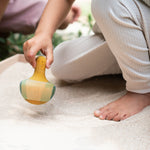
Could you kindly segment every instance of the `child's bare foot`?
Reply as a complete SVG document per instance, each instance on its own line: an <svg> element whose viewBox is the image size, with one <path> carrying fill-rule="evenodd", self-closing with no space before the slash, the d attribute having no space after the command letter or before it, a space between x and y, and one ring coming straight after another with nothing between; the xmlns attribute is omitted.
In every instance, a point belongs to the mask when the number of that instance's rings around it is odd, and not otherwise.
<svg viewBox="0 0 150 150"><path fill-rule="evenodd" d="M150 93L144 94L140 94L129 92L127 92L126 95L125 95L119 99L113 102L108 104L102 108L99 108L101 109L95 111L94 114L97 118L98 117L103 120L105 119L107 120L111 120L118 121L123 120L139 112L144 108L149 105L150 105Z"/></svg>

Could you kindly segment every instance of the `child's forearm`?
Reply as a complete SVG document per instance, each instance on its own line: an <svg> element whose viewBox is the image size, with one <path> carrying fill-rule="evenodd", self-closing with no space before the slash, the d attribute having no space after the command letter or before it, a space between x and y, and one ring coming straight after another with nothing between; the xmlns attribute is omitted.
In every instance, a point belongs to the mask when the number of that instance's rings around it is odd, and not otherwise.
<svg viewBox="0 0 150 150"><path fill-rule="evenodd" d="M36 34L37 34L41 33L51 37L53 36L53 34L56 30L62 23L70 9L72 4L73 4L74 0L49 0L46 7L40 20L39 24L35 33Z"/></svg>
<svg viewBox="0 0 150 150"><path fill-rule="evenodd" d="M35 57L38 51L40 51L45 55L47 60L46 63L46 67L49 68L53 61L53 54L52 37L53 35L56 30L62 23L70 9L72 4L75 1L73 0L49 0L41 18L34 37L25 42L23 46L25 58L35 69L36 65Z"/></svg>
<svg viewBox="0 0 150 150"><path fill-rule="evenodd" d="M0 0L0 21L7 7L9 0Z"/></svg>

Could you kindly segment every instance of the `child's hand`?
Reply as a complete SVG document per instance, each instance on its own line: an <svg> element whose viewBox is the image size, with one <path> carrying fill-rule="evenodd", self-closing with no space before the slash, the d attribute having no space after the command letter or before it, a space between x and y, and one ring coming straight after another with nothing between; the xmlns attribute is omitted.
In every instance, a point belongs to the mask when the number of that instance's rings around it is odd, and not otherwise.
<svg viewBox="0 0 150 150"><path fill-rule="evenodd" d="M80 7L76 6L72 6L71 11L72 11L74 15L73 14L73 18L72 22L77 21L81 14L81 10Z"/></svg>
<svg viewBox="0 0 150 150"><path fill-rule="evenodd" d="M72 7L68 14L63 22L59 27L59 29L65 29L69 24L74 22L77 21L80 16L81 12L81 11L80 7L76 6L72 6Z"/></svg>
<svg viewBox="0 0 150 150"><path fill-rule="evenodd" d="M50 68L51 63L52 65L53 59L53 49L52 42L51 38L44 35L37 34L39 35L35 35L35 36L24 43L23 47L25 58L35 69L36 65L36 62L35 57L38 51L40 51L45 55L47 60L46 64L46 68Z"/></svg>

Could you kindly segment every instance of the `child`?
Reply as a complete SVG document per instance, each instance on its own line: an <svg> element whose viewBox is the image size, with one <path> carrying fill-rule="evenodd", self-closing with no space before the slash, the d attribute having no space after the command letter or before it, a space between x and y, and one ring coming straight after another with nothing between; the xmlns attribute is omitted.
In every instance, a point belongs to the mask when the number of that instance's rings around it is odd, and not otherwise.
<svg viewBox="0 0 150 150"><path fill-rule="evenodd" d="M94 112L95 116L104 119L118 121L123 120L137 113L150 104L150 62L149 58L150 38L150 8L140 0L92 0L92 12L97 24L95 27L97 29L95 35L81 38L65 42L59 45L54 51L54 64L53 62L52 37L55 31L62 22L69 11L74 0L50 0L45 9L37 29L33 38L24 43L24 54L27 61L34 67L36 66L35 57L36 53L40 50L46 55L47 60L46 67L50 68L51 63L52 72L57 78L68 81L79 81L94 76L105 74L111 74L120 73L120 68L126 83L127 94L115 101Z"/></svg>
<svg viewBox="0 0 150 150"><path fill-rule="evenodd" d="M17 32L21 33L26 34L34 33L43 11L48 1L49 0L29 0L25 1L19 0L0 0L0 34L5 33L13 32ZM72 23L77 20L80 14L80 10L77 6L73 6L63 22L62 22L58 28L60 29L64 29L71 23Z"/></svg>

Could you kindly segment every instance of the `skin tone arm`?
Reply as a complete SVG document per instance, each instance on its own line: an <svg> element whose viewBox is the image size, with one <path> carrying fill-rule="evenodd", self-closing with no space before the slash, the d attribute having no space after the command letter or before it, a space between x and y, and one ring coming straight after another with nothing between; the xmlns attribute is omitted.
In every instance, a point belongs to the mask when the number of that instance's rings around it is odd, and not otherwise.
<svg viewBox="0 0 150 150"><path fill-rule="evenodd" d="M7 7L9 0L0 0L0 21Z"/></svg>
<svg viewBox="0 0 150 150"><path fill-rule="evenodd" d="M38 51L40 51L45 55L46 55L47 62L46 63L46 68L50 68L50 66L53 61L53 50L52 41L52 37L57 28L61 25L68 13L74 1L75 0L49 0L45 9L42 16L36 31L35 34L35 36L24 43L23 47L26 60L27 60L35 69L36 65L35 57Z"/></svg>

